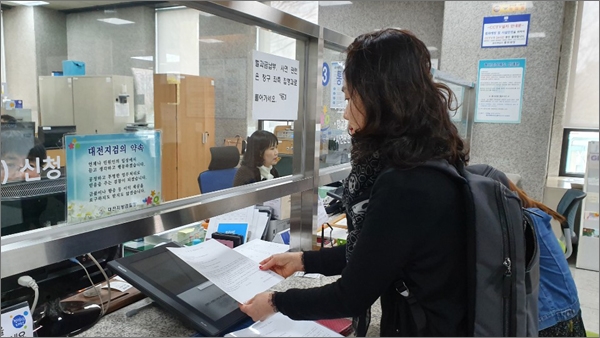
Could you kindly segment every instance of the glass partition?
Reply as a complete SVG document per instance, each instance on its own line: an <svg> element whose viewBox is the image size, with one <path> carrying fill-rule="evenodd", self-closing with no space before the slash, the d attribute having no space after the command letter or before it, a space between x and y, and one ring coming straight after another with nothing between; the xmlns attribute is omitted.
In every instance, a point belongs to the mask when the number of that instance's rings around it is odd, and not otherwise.
<svg viewBox="0 0 600 338"><path fill-rule="evenodd" d="M15 6L3 10L3 18L11 24L3 29L9 46L3 55L6 59L6 83L3 92L2 115L12 115L17 120L2 124L2 210L2 235L95 219L136 210L226 189L237 190L233 185L234 174L239 167L247 137L260 128L279 134L279 161L276 165L282 177L292 175L293 162L300 161L301 151L293 152L293 136L304 131L293 129L294 122L302 115L300 90L304 82L306 41L188 7L165 3L67 9L49 0L49 6ZM144 137L151 130L160 131L156 156L160 159L160 175L144 175L150 166L140 166L140 156L134 156L133 151L143 152L142 140L134 150L117 139ZM272 120L258 119L252 112L258 100L263 108L273 101L285 100L280 91L282 83L297 95L287 102L286 119L271 113ZM66 183L92 185L84 193L89 195L90 208L72 202L75 194L67 194ZM9 48L20 32L28 29L35 42L31 48ZM256 93L252 90L259 72L261 84L273 87L272 92ZM257 63L266 61L257 59L253 51L261 51L271 58L267 65ZM89 174L75 175L86 169L81 164L84 152L89 158ZM237 147L237 152L225 152L224 146ZM261 181L259 176L248 179L245 184ZM296 66L282 70L288 63ZM15 108L7 103L19 103Z"/></svg>
<svg viewBox="0 0 600 338"><path fill-rule="evenodd" d="M288 207L292 250L310 249L317 220L318 187L345 178L349 171L347 126L344 120L340 78L344 60L343 52L352 39L258 2L233 1L229 2L189 1L184 6L167 2L143 2L66 10L55 1L44 7L14 6L3 11L6 76L3 85L3 112L17 119L2 124L2 187L2 278L143 237L174 230L234 210L280 198L282 210ZM109 180L110 197L91 202L101 208L107 200L130 197L135 206L89 218L82 222L65 223L70 201L66 182L74 176L67 164L78 151L99 159L73 162L95 172L109 170L84 181L101 191ZM277 134L280 178L234 186L232 181L242 156L244 139L260 128ZM152 188L134 180L144 176L137 151L144 153L158 144L133 142L122 149L122 139L157 133L160 149L152 152L160 157L159 186ZM463 117L472 122L472 90L465 90ZM438 78L470 88L458 80ZM203 172L213 173L205 182L201 179ZM15 230L5 237L5 225ZM30 39L19 39L25 32Z"/></svg>
<svg viewBox="0 0 600 338"><path fill-rule="evenodd" d="M451 120L457 128L461 137L465 140L470 143L472 127L474 120L474 102L475 98L474 83L458 78L448 73L432 68L432 74L434 78L434 81L446 84L456 96L456 101L454 105L457 109L454 111L449 111Z"/></svg>
<svg viewBox="0 0 600 338"><path fill-rule="evenodd" d="M6 38L6 81L3 85L3 112L18 118L2 125L2 176L9 178L2 186L2 277L58 262L84 253L185 226L233 210L280 198L294 233L303 233L303 223L312 224L312 203L315 132L310 126L315 124L317 87L307 82L317 73L322 47L317 26L256 2L187 2L187 7L164 2L136 4L132 2L100 7L68 9L52 1L46 7L14 6L3 10L4 33ZM233 187L232 176L214 176L208 179L216 188L203 184L200 173L239 168L243 150L238 144L258 129L267 129L290 141L288 164L291 170L282 170L282 177L264 182L259 178L247 184ZM67 223L70 204L67 181L75 177L71 161L81 170L86 164L95 176L84 181L102 191L107 183L107 194L92 201L94 207L102 209L104 201L130 197L133 202L118 204L119 208ZM140 157L132 154L151 150L160 163L160 172L154 169L156 187L129 182L144 177ZM36 44L20 50L27 54L19 60L11 48L25 26ZM150 134L156 135L152 142L121 145L121 140ZM269 104L287 99L285 108L270 108ZM78 153L98 157L93 161L81 161ZM268 92L256 92L256 82L267 85ZM18 130L21 142L8 141ZM290 203L298 196L302 196L299 204ZM27 181L31 178L41 177L35 182ZM229 153L221 153L227 145ZM5 233L5 225L13 227ZM31 255L43 251L47 255Z"/></svg>
<svg viewBox="0 0 600 338"><path fill-rule="evenodd" d="M342 90L344 83L344 78L343 73L345 58L345 54L339 50L332 46L327 46L324 50L324 58L322 76L323 94L322 101L323 99L322 109L319 113L319 121L321 128L320 156L319 163L321 168L347 163L350 161L350 136L347 129L347 122L343 117L346 106L345 96Z"/></svg>

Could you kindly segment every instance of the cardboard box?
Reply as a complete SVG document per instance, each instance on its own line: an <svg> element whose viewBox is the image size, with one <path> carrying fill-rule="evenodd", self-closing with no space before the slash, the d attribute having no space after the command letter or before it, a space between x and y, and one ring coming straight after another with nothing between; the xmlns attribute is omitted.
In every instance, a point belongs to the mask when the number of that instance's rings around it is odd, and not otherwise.
<svg viewBox="0 0 600 338"><path fill-rule="evenodd" d="M293 131L290 126L278 126L274 128L274 133L277 137L279 141L278 147L278 152L282 154L293 154Z"/></svg>
<svg viewBox="0 0 600 338"><path fill-rule="evenodd" d="M279 140L279 143L277 149L278 149L278 153L283 154L288 154L293 155L293 140L285 139L283 140Z"/></svg>

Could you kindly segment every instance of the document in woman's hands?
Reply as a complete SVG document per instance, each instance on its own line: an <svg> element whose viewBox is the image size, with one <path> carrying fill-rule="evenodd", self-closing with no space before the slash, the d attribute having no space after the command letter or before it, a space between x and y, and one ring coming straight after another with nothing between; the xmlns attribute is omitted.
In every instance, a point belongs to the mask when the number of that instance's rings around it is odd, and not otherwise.
<svg viewBox="0 0 600 338"><path fill-rule="evenodd" d="M174 254L192 267L238 302L243 303L249 300L259 293L266 291L273 286L279 283L284 278L271 271L263 271L259 269L259 264L251 259L238 252L231 249L215 240L209 240L200 244L189 247L179 248L167 248Z"/></svg>
<svg viewBox="0 0 600 338"><path fill-rule="evenodd" d="M226 334L225 337L343 337L343 336L313 321L295 321L280 313L276 313L264 321L257 322L249 327L248 328Z"/></svg>

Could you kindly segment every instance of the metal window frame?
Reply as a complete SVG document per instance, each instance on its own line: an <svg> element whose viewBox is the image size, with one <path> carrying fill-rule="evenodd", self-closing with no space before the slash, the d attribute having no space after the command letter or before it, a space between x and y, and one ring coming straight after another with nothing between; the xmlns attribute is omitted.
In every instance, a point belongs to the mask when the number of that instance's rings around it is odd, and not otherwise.
<svg viewBox="0 0 600 338"><path fill-rule="evenodd" d="M569 128L563 128L562 132L563 132L560 157L559 168L559 177L573 177L584 178L584 173L579 174L566 172L567 162L566 164L567 159L569 144L569 137L571 132L599 132L599 129L591 129Z"/></svg>

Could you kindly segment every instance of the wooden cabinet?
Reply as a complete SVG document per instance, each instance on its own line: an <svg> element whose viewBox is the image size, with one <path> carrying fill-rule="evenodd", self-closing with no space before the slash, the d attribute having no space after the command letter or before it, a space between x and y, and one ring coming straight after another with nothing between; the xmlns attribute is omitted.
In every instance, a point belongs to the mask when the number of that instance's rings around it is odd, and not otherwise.
<svg viewBox="0 0 600 338"><path fill-rule="evenodd" d="M200 172L207 170L210 162L210 147L215 146L215 105L214 80L210 78L180 74L154 74L154 96L155 128L162 131L162 193L164 201L168 201L200 194L197 179Z"/></svg>

